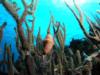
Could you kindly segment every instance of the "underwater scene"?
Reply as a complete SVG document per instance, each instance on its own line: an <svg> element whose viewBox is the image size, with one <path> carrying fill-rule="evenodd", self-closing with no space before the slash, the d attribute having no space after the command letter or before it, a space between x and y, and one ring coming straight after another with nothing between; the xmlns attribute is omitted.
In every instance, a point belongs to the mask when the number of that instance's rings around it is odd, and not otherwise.
<svg viewBox="0 0 100 75"><path fill-rule="evenodd" d="M0 75L100 75L100 0L0 0Z"/></svg>

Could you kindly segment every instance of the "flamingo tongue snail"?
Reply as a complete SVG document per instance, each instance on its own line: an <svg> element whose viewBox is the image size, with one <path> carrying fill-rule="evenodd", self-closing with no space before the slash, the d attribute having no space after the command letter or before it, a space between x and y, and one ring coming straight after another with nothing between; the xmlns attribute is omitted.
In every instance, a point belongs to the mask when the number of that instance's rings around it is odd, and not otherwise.
<svg viewBox="0 0 100 75"><path fill-rule="evenodd" d="M45 40L44 41L44 52L45 54L49 54L51 51L54 44L54 42L53 38L50 33L48 33Z"/></svg>

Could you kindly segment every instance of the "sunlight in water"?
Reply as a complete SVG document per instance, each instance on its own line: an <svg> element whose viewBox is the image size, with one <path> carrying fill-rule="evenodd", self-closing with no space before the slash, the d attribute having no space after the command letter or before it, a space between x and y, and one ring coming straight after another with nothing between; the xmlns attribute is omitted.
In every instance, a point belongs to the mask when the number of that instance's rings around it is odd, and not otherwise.
<svg viewBox="0 0 100 75"><path fill-rule="evenodd" d="M76 0L74 1L78 4L81 5L87 2L86 1L86 0ZM75 0L63 0L63 2L67 2L71 5L73 5L73 1Z"/></svg>
<svg viewBox="0 0 100 75"><path fill-rule="evenodd" d="M54 4L57 6L61 6L65 3L63 2L66 2L72 6L73 6L73 0L51 0L53 1L53 5ZM82 5L86 3L88 1L84 0L75 0L75 1L78 5Z"/></svg>

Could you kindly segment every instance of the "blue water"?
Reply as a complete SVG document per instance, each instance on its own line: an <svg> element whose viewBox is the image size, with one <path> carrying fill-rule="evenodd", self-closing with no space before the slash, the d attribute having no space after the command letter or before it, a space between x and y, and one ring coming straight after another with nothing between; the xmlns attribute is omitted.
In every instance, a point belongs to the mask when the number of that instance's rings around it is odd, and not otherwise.
<svg viewBox="0 0 100 75"><path fill-rule="evenodd" d="M73 39L71 38L80 39L85 37L77 22L75 18L71 12L66 6L64 3L60 3L61 0L54 0L58 2L53 3L55 2L52 0L39 0L37 8L35 15L36 17L34 29L34 36L37 36L37 33L39 29L40 26L41 28L41 35L43 39L45 38L46 34L46 33L50 19L50 13L51 11L54 17L55 17L56 21L60 21L60 22L65 24L66 26L66 39L65 43L68 45L69 45L71 40ZM4 5L3 7L1 3L0 6L0 25L2 25L2 23L6 21L7 23L7 25L5 29L4 30L3 40L2 40L0 44L0 48L4 49L4 44L5 42L12 45L12 51L15 55L15 60L18 56L18 53L16 49L15 42L15 37L16 35L13 28L16 26L16 22L15 21L9 13L5 10ZM97 3L100 2L100 0L84 0L88 2L86 2L83 4L81 4L79 5L82 11L84 11L84 13L92 18L92 15L90 14L96 14L96 10L100 9L100 5ZM23 10L23 4L22 6L21 0L10 0L8 1L13 1L17 2L19 8L20 6L21 8L22 9L18 12L17 13L21 16L23 12L24 8ZM88 32L89 31L89 27L86 22L85 20L84 22L85 28L86 28ZM3 59L3 51L1 51L0 54L1 59ZM72 8L77 12L73 5L72 4ZM28 4L31 0L26 0ZM52 27L51 29L51 34L52 32Z"/></svg>

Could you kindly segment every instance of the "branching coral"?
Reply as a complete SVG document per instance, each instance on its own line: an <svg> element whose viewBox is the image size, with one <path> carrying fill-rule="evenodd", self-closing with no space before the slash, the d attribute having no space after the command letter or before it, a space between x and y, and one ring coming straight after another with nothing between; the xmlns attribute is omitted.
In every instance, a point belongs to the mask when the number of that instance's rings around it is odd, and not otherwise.
<svg viewBox="0 0 100 75"><path fill-rule="evenodd" d="M32 1L28 6L25 1L26 0L22 0L22 2L24 6L24 8L25 8L23 13L20 19L17 13L16 14L17 8L15 9L5 0L1 0L1 2L8 11L14 18L17 24L17 30L20 41L22 48L19 50L29 51L29 53L31 49L30 45L33 43L30 41L34 41L30 39L31 38L33 38L29 36L32 36L30 35L34 36L32 35L32 31L31 30L31 35L30 34L29 30L28 33L29 35L28 36L29 38L27 39L24 34L24 31L22 27L23 21L24 23L26 19L25 19L27 15L34 15L34 12L36 8L37 2L36 0L36 3L32 3L35 1L33 0ZM30 55L29 54L26 58L26 61L28 69L30 74L33 75L34 73L33 74L34 70L33 72L32 65L33 65L31 59ZM26 54L28 53L27 51ZM34 23L33 21L32 23ZM33 25L34 27L34 24Z"/></svg>
<svg viewBox="0 0 100 75"><path fill-rule="evenodd" d="M3 35L3 31L6 25L7 25L5 21L2 26L0 28L0 42L1 42Z"/></svg>
<svg viewBox="0 0 100 75"><path fill-rule="evenodd" d="M16 45L17 49L20 55L20 57L16 63L16 65L13 61L13 55L11 51L11 45L9 45L5 44L4 60L1 62L0 63L1 64L7 64L8 74L9 75L14 75L15 73L18 75L40 75L38 74L47 75L91 75L92 72L91 72L93 64L92 65L92 60L98 60L98 62L100 62L98 59L99 51L95 52L91 54L85 58L87 60L82 60L82 56L80 51L78 48L74 53L73 48L65 48L66 32L66 28L64 24L62 24L54 19L53 15L51 15L50 22L47 30L47 34L50 33L50 28L53 24L54 36L53 38L55 42L54 47L54 48L51 52L51 54L46 55L45 53L45 56L43 51L44 43L41 37L41 32L40 27L38 33L36 40L36 47L34 44L34 37L33 33L34 29L35 16L34 15L38 1L32 0L30 4L28 6L27 3L26 4L25 0L22 0L22 3L24 7L24 9L23 13L21 17L18 16L17 11L21 10L19 9L21 8L17 8L16 3L10 4L5 0L0 0L0 1L6 9L12 16L15 20L17 24L17 28L14 28L14 29L16 33L16 39L15 37ZM78 5L74 2L75 7L76 7L79 12L79 18L78 16L70 6L66 3L66 6L71 10L78 22L81 28L88 39L93 40L96 42L100 42L100 34L99 23L100 25L99 19L96 15L95 19L97 24L93 23L90 19L90 18L86 16L87 17L87 21L90 26L92 30L91 33L93 34L88 33L84 27L83 22L83 14ZM0 29L0 41L2 38L3 30L6 25L6 23L4 23ZM24 30L22 27L23 23L24 23L27 29L26 32L27 33L25 36L24 31ZM32 20L26 18L27 15L31 15L32 16ZM31 22L32 27L30 29L29 25ZM8 57L6 61L6 56ZM84 53L84 50L83 51Z"/></svg>
<svg viewBox="0 0 100 75"><path fill-rule="evenodd" d="M99 32L93 25L94 24L89 24L94 33L94 36L89 35L85 28L84 29L83 18L83 14L80 9L76 4L74 1L75 8L76 7L79 12L80 16L80 18L79 18L73 9L66 3L66 6L70 9L77 20L81 28L86 36L87 37L90 39L94 40L98 42L100 42L100 35L98 35L98 31ZM89 18L87 18L88 20L89 21ZM91 22L89 22L89 23L90 23Z"/></svg>

